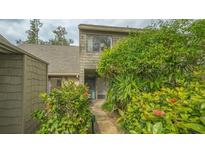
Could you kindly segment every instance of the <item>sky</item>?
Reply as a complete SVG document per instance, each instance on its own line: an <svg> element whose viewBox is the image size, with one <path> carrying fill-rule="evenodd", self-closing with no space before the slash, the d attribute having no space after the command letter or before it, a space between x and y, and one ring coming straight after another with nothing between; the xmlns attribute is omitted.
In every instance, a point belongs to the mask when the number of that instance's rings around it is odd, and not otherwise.
<svg viewBox="0 0 205 154"><path fill-rule="evenodd" d="M73 45L78 45L79 43L79 38L78 25L81 24L94 24L99 25L118 26L123 27L142 28L147 26L151 24L152 20L144 19L81 19L73 19L71 20L67 19L60 20L43 19L39 20L43 23L43 25L40 30L39 34L39 38L42 40L47 41L52 38L54 38L54 36L52 32L54 30L59 26L61 26L65 27L68 33L66 36L67 39L71 39L75 41ZM29 19L0 19L0 34L2 35L12 43L15 44L17 39L25 40L27 36L26 31L30 29L30 24Z"/></svg>

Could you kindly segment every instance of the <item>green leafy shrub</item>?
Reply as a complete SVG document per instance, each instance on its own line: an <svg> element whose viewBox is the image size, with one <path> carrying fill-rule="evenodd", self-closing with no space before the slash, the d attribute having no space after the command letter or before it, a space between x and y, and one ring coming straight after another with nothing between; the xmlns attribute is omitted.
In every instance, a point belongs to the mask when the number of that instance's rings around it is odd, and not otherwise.
<svg viewBox="0 0 205 154"><path fill-rule="evenodd" d="M200 81L205 79L204 71L200 68L205 65L205 20L171 20L162 22L155 27L152 27L135 32L132 33L126 38L117 43L112 49L107 49L102 53L98 67L98 74L108 80L108 91L106 101L106 105L112 108L112 111L119 111L122 117L121 121L124 128L130 133L189 133L193 132L200 133L204 133L204 124L201 119L204 119L204 114L200 107L199 107L204 98L202 94L199 95L190 85L194 83L197 89L203 91L203 87L199 86ZM177 99L177 105L170 105L166 100L161 98L162 95L167 98L172 97ZM181 92L187 95L185 100L175 92L181 87L184 88ZM160 97L160 102L154 103L156 98ZM157 117L153 115L153 112L159 115L164 115L161 117ZM201 102L199 100L195 100L194 96L200 97ZM200 74L199 77L194 76L196 71ZM144 117L145 116L151 116L151 120ZM166 92L161 92L162 89L166 89ZM185 115L180 112L184 112L188 112ZM190 119L186 120L187 115ZM149 95L149 99L145 97ZM160 110L164 108L164 112ZM145 109L147 113L143 113ZM166 120L165 117L169 119L171 120Z"/></svg>
<svg viewBox="0 0 205 154"><path fill-rule="evenodd" d="M193 82L188 85L189 86L183 87L178 87L170 89L171 88L163 88L158 91L152 92L143 92L136 95L128 106L126 111L121 111L121 116L120 121L124 129L129 133L141 133L145 134L160 133L205 133L205 83Z"/></svg>
<svg viewBox="0 0 205 154"><path fill-rule="evenodd" d="M133 92L141 91L146 91L148 92L158 90L163 87L172 87L179 86L178 80L183 80L192 81L192 75L196 67L203 65L205 61L205 52L204 47L202 44L205 37L203 32L205 24L205 20L194 21L186 20L173 20L173 22L163 23L158 29L154 28L146 29L143 31L135 32L131 34L125 39L121 41L111 49L106 49L101 56L100 62L98 64L98 73L107 79L109 84L107 99L107 102L112 103L114 108L125 109L128 102L129 103Z"/></svg>
<svg viewBox="0 0 205 154"><path fill-rule="evenodd" d="M36 132L39 133L50 133L48 134L55 133L70 133L68 134L74 133L76 134L87 133L91 123L91 114L89 110L89 106L87 88L83 85L77 85L72 81L66 81L61 89L53 89L49 94L43 93L41 94L41 98L43 103L45 107L43 109L37 110L34 113L35 120L36 119L40 121L40 129Z"/></svg>
<svg viewBox="0 0 205 154"><path fill-rule="evenodd" d="M109 106L111 107L112 105L112 111L114 111L118 109L125 109L128 101L129 102L130 102L133 94L137 93L138 89L137 85L137 81L135 80L134 76L128 76L120 75L116 77L115 80L110 81L110 84L107 95L107 104L111 104Z"/></svg>
<svg viewBox="0 0 205 154"><path fill-rule="evenodd" d="M173 87L177 86L176 80L181 79L185 79L189 80L196 66L198 66L204 63L204 56L205 52L202 43L205 37L204 32L205 20L194 21L184 20L180 21L174 20L176 22L167 23L162 24L159 29L154 28L146 29L143 31L135 32L130 35L125 39L120 42L111 49L107 49L101 56L101 59L98 65L98 73L102 76L106 77L110 83L110 87L114 84L116 79L117 81L120 75L127 78L135 77L134 78L137 83L138 89L142 91L152 91L157 90L164 86L169 87Z"/></svg>

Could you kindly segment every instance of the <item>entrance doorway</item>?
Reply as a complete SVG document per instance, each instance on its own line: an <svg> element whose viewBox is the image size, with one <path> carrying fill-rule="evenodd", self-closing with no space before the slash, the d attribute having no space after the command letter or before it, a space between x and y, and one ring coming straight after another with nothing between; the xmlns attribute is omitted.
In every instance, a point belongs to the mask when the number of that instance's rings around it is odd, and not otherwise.
<svg viewBox="0 0 205 154"><path fill-rule="evenodd" d="M96 100L97 98L97 90L96 85L97 87L96 83L97 79L97 74L95 69L86 69L84 70L85 76L84 81L85 81L84 83L88 86L89 90L88 88L89 92L88 90L89 94L89 98L92 100Z"/></svg>
<svg viewBox="0 0 205 154"><path fill-rule="evenodd" d="M96 77L86 77L85 80L85 84L88 86L89 90L89 95L92 100L95 100L96 98Z"/></svg>

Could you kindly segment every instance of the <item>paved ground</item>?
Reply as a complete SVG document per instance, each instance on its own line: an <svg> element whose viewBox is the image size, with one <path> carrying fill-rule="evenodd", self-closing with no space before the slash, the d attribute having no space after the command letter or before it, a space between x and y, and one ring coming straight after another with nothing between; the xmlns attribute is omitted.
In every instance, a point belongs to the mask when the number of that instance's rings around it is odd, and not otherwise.
<svg viewBox="0 0 205 154"><path fill-rule="evenodd" d="M92 103L94 104L91 105L91 110L94 115L95 115L97 124L97 133L102 134L119 134L120 132L117 127L114 121L115 120L108 116L108 114L104 111L103 111L101 107L104 102L104 100L95 100L97 101Z"/></svg>

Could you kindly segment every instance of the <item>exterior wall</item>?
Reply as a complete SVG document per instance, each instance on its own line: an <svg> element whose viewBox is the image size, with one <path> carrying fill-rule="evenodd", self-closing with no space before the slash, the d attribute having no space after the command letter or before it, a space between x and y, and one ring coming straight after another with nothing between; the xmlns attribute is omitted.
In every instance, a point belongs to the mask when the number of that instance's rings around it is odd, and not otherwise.
<svg viewBox="0 0 205 154"><path fill-rule="evenodd" d="M24 92L23 111L23 123L24 133L32 133L36 130L37 126L37 122L34 120L33 119L31 114L36 110L36 109L41 107L39 95L40 93L48 91L47 90L47 64L27 56L24 56L24 62L25 60L24 67L25 67L24 72Z"/></svg>
<svg viewBox="0 0 205 154"><path fill-rule="evenodd" d="M21 55L6 55L0 54L0 133L21 133L23 132L22 123L23 125L22 116L23 86L23 56Z"/></svg>
<svg viewBox="0 0 205 154"><path fill-rule="evenodd" d="M34 110L39 106L39 96L40 92L46 91L47 83L47 64L32 58L25 55L16 55L8 54L6 55L0 54L0 133L34 133L37 123L33 120L31 115Z"/></svg>
<svg viewBox="0 0 205 154"><path fill-rule="evenodd" d="M90 53L86 52L87 48L86 43L86 36L89 35L107 35L112 37L112 46L117 43L117 41L128 35L121 33L112 33L106 32L90 31L80 30L79 38L80 38L80 71L80 82L83 83L84 83L84 75L85 69L96 69L97 63L99 60L100 53Z"/></svg>
<svg viewBox="0 0 205 154"><path fill-rule="evenodd" d="M100 54L102 53L93 53L87 52L87 41L86 39L87 35L104 35L111 36L112 38L112 46L113 46L121 39L127 36L127 33L122 33L106 32L92 31L80 30L79 39L80 37L79 43L80 41L80 48L79 46L80 54L80 72L79 77L80 75L79 81L80 83L84 83L85 81L85 71L86 69L91 70L96 70L97 68L97 63L99 60ZM104 98L106 95L107 90L105 81L102 79L98 78L96 74L95 76L97 77L96 80L96 98L99 99Z"/></svg>

